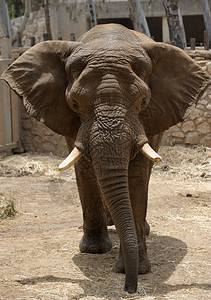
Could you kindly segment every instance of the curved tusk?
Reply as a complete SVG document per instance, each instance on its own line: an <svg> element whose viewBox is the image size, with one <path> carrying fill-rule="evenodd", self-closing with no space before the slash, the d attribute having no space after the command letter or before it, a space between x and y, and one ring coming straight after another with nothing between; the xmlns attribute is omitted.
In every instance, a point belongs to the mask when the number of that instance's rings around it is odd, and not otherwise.
<svg viewBox="0 0 211 300"><path fill-rule="evenodd" d="M62 171L66 170L72 166L81 158L82 154L75 146L74 148L68 156L59 166L59 170Z"/></svg>
<svg viewBox="0 0 211 300"><path fill-rule="evenodd" d="M140 150L144 155L152 161L155 162L160 162L162 161L162 157L155 152L148 143L145 143Z"/></svg>

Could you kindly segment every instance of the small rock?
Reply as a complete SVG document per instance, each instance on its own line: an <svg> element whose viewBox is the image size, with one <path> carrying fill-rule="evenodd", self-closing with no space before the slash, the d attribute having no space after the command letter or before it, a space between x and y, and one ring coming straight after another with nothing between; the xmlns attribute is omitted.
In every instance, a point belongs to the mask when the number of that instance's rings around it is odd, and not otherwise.
<svg viewBox="0 0 211 300"><path fill-rule="evenodd" d="M193 194L189 193L188 194L187 192L186 197L193 197Z"/></svg>
<svg viewBox="0 0 211 300"><path fill-rule="evenodd" d="M162 167L163 172L164 171L168 171L169 169L170 168L166 165Z"/></svg>
<svg viewBox="0 0 211 300"><path fill-rule="evenodd" d="M196 144L198 143L198 133L196 132L190 132L186 134L185 143L188 144L193 144L191 145Z"/></svg>
<svg viewBox="0 0 211 300"><path fill-rule="evenodd" d="M208 124L205 122L200 124L197 126L197 130L199 134L200 135L205 135L209 133L210 132L210 128Z"/></svg>
<svg viewBox="0 0 211 300"><path fill-rule="evenodd" d="M185 133L194 131L195 128L194 125L193 121L187 121L183 123L182 126L182 131L185 132Z"/></svg>

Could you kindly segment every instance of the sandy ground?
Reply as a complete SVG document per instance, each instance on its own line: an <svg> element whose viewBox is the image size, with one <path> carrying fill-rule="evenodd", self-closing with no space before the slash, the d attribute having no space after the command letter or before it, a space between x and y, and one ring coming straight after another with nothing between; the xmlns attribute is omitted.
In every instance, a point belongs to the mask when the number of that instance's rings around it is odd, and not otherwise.
<svg viewBox="0 0 211 300"><path fill-rule="evenodd" d="M0 300L20 299L60 300L75 299L174 299L202 300L211 299L211 235L210 231L211 221L209 216L211 200L211 149L203 147L193 149L178 147L162 147L160 152L165 160L154 167L151 179L149 195L148 221L151 227L151 232L147 240L149 257L152 264L152 270L149 274L139 276L138 294L130 295L123 291L124 275L114 273L112 269L117 258L119 241L114 226L109 228L109 234L113 243L112 251L102 255L81 254L77 248L82 235L82 215L73 169L63 173L58 173L57 166L62 161L59 157L28 154L0 157L0 207L4 206L9 202L13 201L17 212L16 217L0 220Z"/></svg>

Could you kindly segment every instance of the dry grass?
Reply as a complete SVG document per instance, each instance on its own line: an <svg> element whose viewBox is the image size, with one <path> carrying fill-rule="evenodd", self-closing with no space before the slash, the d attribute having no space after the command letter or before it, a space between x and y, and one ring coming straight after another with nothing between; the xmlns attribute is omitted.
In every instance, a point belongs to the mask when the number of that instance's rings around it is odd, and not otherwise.
<svg viewBox="0 0 211 300"><path fill-rule="evenodd" d="M211 148L202 146L198 147L185 147L177 146L173 147L167 146L160 147L159 154L163 157L163 161L159 164L154 165L154 172L167 172L167 175L179 176L183 175L186 178L192 178L196 177L211 178Z"/></svg>
<svg viewBox="0 0 211 300"><path fill-rule="evenodd" d="M14 205L14 201L10 198L9 200L5 194L1 193L0 193L0 219L4 219L14 217L16 215L17 211L16 212Z"/></svg>

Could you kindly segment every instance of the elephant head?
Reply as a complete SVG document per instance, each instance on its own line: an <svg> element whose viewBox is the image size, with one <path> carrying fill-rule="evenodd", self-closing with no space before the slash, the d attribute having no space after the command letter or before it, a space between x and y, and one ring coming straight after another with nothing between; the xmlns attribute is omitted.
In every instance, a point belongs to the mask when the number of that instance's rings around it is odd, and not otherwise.
<svg viewBox="0 0 211 300"><path fill-rule="evenodd" d="M209 76L183 51L173 46L161 43L157 43L142 34L127 29L119 25L98 25L86 33L77 42L57 41L48 41L40 43L28 50L9 67L2 77L22 99L29 115L35 118L59 134L75 139L75 147L66 160L60 165L60 169L65 169L79 160L81 156L85 157L93 166L103 198L113 220L120 238L125 264L126 279L125 289L130 292L135 292L137 288L137 240L128 187L128 166L130 161L141 151L153 161L160 161L159 155L151 149L148 143L148 138L162 132L178 122L182 121L188 108L198 100L210 82Z"/></svg>

